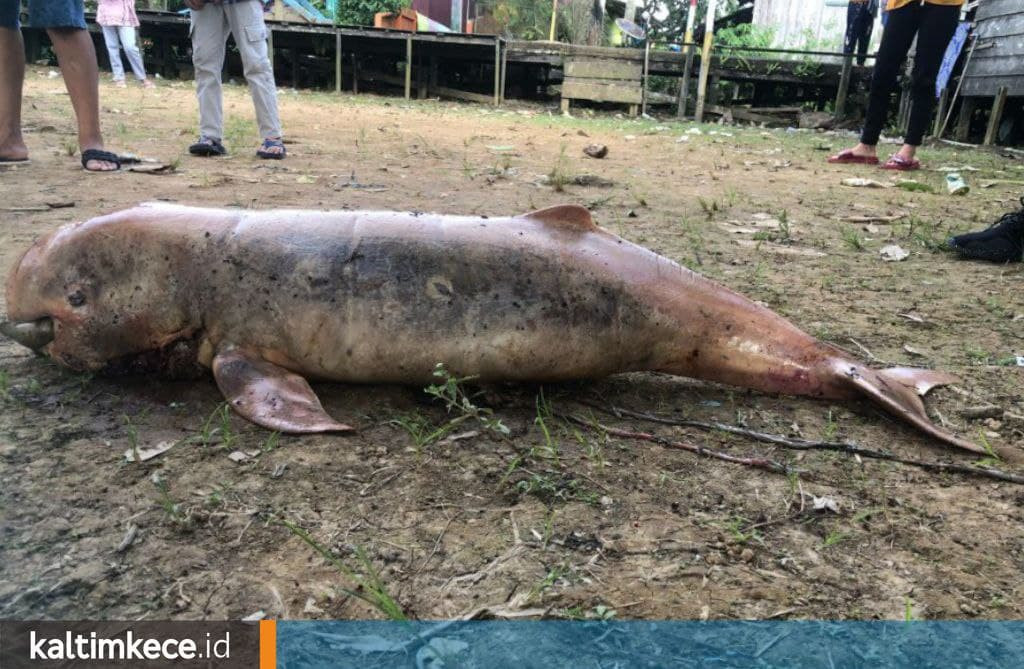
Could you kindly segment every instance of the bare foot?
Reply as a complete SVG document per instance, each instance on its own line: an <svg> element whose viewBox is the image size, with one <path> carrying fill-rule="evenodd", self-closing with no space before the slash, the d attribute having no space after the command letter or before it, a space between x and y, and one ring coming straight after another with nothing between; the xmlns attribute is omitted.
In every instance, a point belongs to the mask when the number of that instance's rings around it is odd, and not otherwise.
<svg viewBox="0 0 1024 669"><path fill-rule="evenodd" d="M82 165L86 171L101 172L115 171L119 169L118 163L98 158L96 159L89 159ZM102 146L83 147L83 156L88 150L93 150L103 152Z"/></svg>
<svg viewBox="0 0 1024 669"><path fill-rule="evenodd" d="M872 146L861 143L859 143L849 151L854 155L860 157L877 157L876 146Z"/></svg>
<svg viewBox="0 0 1024 669"><path fill-rule="evenodd" d="M857 145L849 149L844 150L828 159L828 163L843 164L877 164L878 160L875 146L858 143Z"/></svg>
<svg viewBox="0 0 1024 669"><path fill-rule="evenodd" d="M4 142L0 142L0 162L20 162L28 159L28 151L27 147L22 139L20 137Z"/></svg>
<svg viewBox="0 0 1024 669"><path fill-rule="evenodd" d="M5 163L20 162L24 162L28 160L28 155L27 151L15 152L0 152L0 162Z"/></svg>
<svg viewBox="0 0 1024 669"><path fill-rule="evenodd" d="M85 167L86 171L97 172L101 172L118 171L118 164L106 161L90 160L86 162Z"/></svg>
<svg viewBox="0 0 1024 669"><path fill-rule="evenodd" d="M898 156L903 160L910 162L915 159L917 147L912 145L904 144L896 154Z"/></svg>
<svg viewBox="0 0 1024 669"><path fill-rule="evenodd" d="M152 80L147 78L142 80L141 84L144 88L151 89L156 89L156 84Z"/></svg>
<svg viewBox="0 0 1024 669"><path fill-rule="evenodd" d="M117 79L119 80L113 80L113 84L115 87L122 88L126 88L127 86L126 82L122 79Z"/></svg>

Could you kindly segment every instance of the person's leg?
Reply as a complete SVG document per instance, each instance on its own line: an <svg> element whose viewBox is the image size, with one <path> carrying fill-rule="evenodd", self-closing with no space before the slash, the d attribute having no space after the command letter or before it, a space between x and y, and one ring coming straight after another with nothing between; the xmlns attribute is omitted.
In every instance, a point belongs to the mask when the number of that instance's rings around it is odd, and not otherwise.
<svg viewBox="0 0 1024 669"><path fill-rule="evenodd" d="M87 30L78 28L54 27L47 28L77 120L79 145L83 152L91 149L102 151L104 146L100 125L98 82L98 67L93 42ZM117 169L117 164L109 161L91 160L84 167L91 171L108 171Z"/></svg>
<svg viewBox="0 0 1024 669"><path fill-rule="evenodd" d="M121 44L119 38L119 29L115 26L101 26L105 43L108 53L112 73L112 77L115 82L124 82L125 74L120 52Z"/></svg>
<svg viewBox="0 0 1024 669"><path fill-rule="evenodd" d="M14 1L10 6L14 10L13 17L6 15L0 17L0 160L9 161L19 161L27 159L29 153L21 132L21 115L22 93L25 67L24 46L20 29L17 24L17 12L20 4Z"/></svg>
<svg viewBox="0 0 1024 669"><path fill-rule="evenodd" d="M860 29L858 35L857 60L857 64L861 66L865 65L875 20L874 16L868 9L867 4L864 4L860 16Z"/></svg>
<svg viewBox="0 0 1024 669"><path fill-rule="evenodd" d="M904 145L900 152L901 157L912 159L917 147L921 144L935 106L936 97L935 92L936 80L946 49L956 31L961 7L926 4L922 9L922 17L912 77L911 108L907 132Z"/></svg>
<svg viewBox="0 0 1024 669"><path fill-rule="evenodd" d="M130 26L123 26L118 28L120 39L122 45L136 79L140 82L146 82L147 78L140 49L137 44L135 28Z"/></svg>
<svg viewBox="0 0 1024 669"><path fill-rule="evenodd" d="M849 55L854 53L857 37L858 21L861 4L851 3L848 4L847 10L846 29L844 37L843 53Z"/></svg>
<svg viewBox="0 0 1024 669"><path fill-rule="evenodd" d="M225 16L225 8L231 6L206 3L201 10L191 10L191 35L193 50L193 56L200 121L200 136L220 141L223 135L222 71L225 57L226 43L229 28Z"/></svg>
<svg viewBox="0 0 1024 669"><path fill-rule="evenodd" d="M900 69L903 65L915 35L918 31L921 9L920 5L913 3L889 12L889 20L884 32L875 65L870 91L864 126L861 135L860 143L853 151L858 155L876 155L876 146L888 116L890 97L898 79Z"/></svg>
<svg viewBox="0 0 1024 669"><path fill-rule="evenodd" d="M87 151L103 152L103 140L100 128L98 77L98 67L95 50L85 22L83 0L51 0L44 2L28 2L30 26L46 29L58 61L77 121L79 145L84 157ZM90 159L82 166L91 171L109 171L118 169L118 164L109 160Z"/></svg>
<svg viewBox="0 0 1024 669"><path fill-rule="evenodd" d="M244 73L250 88L260 132L263 139L280 139L282 135L277 103L276 86L266 40L267 35L262 6L259 2L244 1L224 6L243 63ZM283 145L267 148L267 153L283 154L284 150Z"/></svg>

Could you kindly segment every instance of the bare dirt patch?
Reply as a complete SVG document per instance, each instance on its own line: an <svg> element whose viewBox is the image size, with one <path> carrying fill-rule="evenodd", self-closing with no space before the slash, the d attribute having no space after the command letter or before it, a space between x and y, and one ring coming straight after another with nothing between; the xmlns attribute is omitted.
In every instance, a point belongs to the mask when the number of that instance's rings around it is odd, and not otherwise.
<svg viewBox="0 0 1024 669"><path fill-rule="evenodd" d="M551 616L645 618L888 618L919 617L1020 618L1024 613L1024 487L823 452L795 453L738 437L597 415L606 424L660 434L740 455L762 455L804 470L800 477L786 477L638 442L604 437L558 417L589 412L584 400L810 438L842 439L920 459L969 462L864 404L837 405L754 393L649 374L544 389L545 410L536 387L490 388L476 398L511 430L507 438L472 422L429 444L423 436L453 417L420 389L326 385L316 388L331 414L360 428L354 436L276 437L220 410L222 400L212 380L99 379L72 375L6 341L0 345L0 615L12 618L237 618L261 611L272 617L382 617L384 612L342 589L385 590L410 617L443 619L487 607L500 613L539 609ZM689 135L690 126L610 117L566 119L537 108L501 110L434 102L282 92L289 158L281 163L256 160L257 135L245 89L227 88L227 159L193 159L184 149L195 138L195 105L190 84L164 84L158 91L103 89L104 124L111 148L174 163L173 173L85 175L67 149L74 146L72 115L62 84L43 69L29 72L25 116L33 164L0 171L3 196L0 261L3 272L35 237L63 224L156 198L211 206L391 209L506 215L564 202L588 204L600 224L765 303L815 335L878 362L932 366L960 374L962 385L936 391L929 402L934 417L1013 453L1024 444L1024 404L1015 356L1024 355L1021 269L957 262L938 247L949 234L987 224L1016 205L1017 185L980 186L983 181L1024 179L1021 163L978 151L925 150L928 166L971 164L969 196L947 197L939 171L913 175L937 193L841 186L847 176L889 180L875 169L828 167L824 157L851 140L833 135L706 126ZM286 518L357 574L344 574L277 519ZM126 462L123 453L169 441L178 445L143 464ZM894 243L911 253L901 262L883 262L878 251ZM594 143L610 147L602 161L583 156L583 148ZM833 499L838 510L814 510L813 497ZM989 405L987 417L965 418L962 410Z"/></svg>

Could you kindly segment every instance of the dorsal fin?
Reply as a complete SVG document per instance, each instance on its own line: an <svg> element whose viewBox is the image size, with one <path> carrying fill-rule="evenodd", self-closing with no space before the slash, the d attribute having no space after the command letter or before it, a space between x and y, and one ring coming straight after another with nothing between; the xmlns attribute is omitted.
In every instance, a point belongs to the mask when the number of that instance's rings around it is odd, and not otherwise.
<svg viewBox="0 0 1024 669"><path fill-rule="evenodd" d="M589 231L598 229L587 209L578 205L557 205L528 213L523 217L538 220L550 225L566 229L580 231Z"/></svg>

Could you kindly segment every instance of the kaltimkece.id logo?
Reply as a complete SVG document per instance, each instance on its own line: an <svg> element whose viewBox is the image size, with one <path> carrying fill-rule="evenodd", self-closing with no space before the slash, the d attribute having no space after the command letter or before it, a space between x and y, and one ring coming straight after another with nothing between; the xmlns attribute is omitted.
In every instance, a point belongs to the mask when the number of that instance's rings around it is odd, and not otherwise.
<svg viewBox="0 0 1024 669"><path fill-rule="evenodd" d="M7 669L50 667L90 667L125 666L159 669L166 667L216 667L225 669L242 668L250 669L259 665L260 633L258 625L244 622L163 622L153 621L131 622L96 622L0 621L0 667Z"/></svg>

